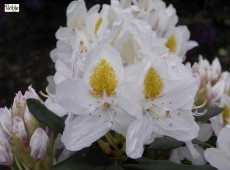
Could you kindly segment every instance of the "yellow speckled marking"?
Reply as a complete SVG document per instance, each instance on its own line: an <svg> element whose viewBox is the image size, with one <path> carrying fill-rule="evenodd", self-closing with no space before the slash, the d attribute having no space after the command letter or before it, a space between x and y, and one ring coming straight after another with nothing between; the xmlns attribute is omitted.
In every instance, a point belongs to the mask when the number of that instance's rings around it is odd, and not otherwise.
<svg viewBox="0 0 230 170"><path fill-rule="evenodd" d="M99 18L96 23L95 26L95 35L97 33L102 23L102 17L99 17Z"/></svg>
<svg viewBox="0 0 230 170"><path fill-rule="evenodd" d="M118 83L118 81L115 72L113 68L105 59L101 59L94 69L93 73L91 74L89 82L93 90L91 94L96 97L99 98L103 97L103 95L105 92L107 96L115 95L114 94L115 88L117 87Z"/></svg>
<svg viewBox="0 0 230 170"><path fill-rule="evenodd" d="M161 78L158 74L156 70L155 69L151 67L147 72L147 73L144 80L144 93L145 99L149 100L153 100L155 98L159 96L164 87L164 84Z"/></svg>
<svg viewBox="0 0 230 170"><path fill-rule="evenodd" d="M169 39L168 39L166 43L166 47L170 49L170 52L175 52L176 50L176 40L174 35L171 35Z"/></svg>
<svg viewBox="0 0 230 170"><path fill-rule="evenodd" d="M222 113L223 122L223 126L225 126L229 124L230 122L229 123L230 117L230 110L228 106L226 105L224 105L224 111Z"/></svg>
<svg viewBox="0 0 230 170"><path fill-rule="evenodd" d="M228 89L227 95L230 97L230 85Z"/></svg>

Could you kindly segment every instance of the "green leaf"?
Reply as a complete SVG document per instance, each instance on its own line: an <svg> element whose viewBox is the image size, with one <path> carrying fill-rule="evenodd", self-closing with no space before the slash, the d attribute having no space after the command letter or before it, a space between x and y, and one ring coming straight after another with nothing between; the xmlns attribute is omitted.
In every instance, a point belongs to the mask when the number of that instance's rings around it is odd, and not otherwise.
<svg viewBox="0 0 230 170"><path fill-rule="evenodd" d="M215 170L217 169L209 165L192 165L178 164L171 162L167 160L152 160L144 158L145 159L141 158L142 159L136 160L138 162L135 164L125 164L122 166L126 169L124 170Z"/></svg>
<svg viewBox="0 0 230 170"><path fill-rule="evenodd" d="M197 139L193 139L192 142L193 144L197 144L203 146L207 148L213 147L215 146L213 146L208 143L203 142Z"/></svg>
<svg viewBox="0 0 230 170"><path fill-rule="evenodd" d="M198 116L195 115L194 118L195 116L195 120L196 122L209 120L211 118L218 115L219 114L224 110L223 108L215 107L208 107L206 113L204 115ZM194 111L197 111L199 114L199 112L203 112L205 110L203 109L199 109Z"/></svg>
<svg viewBox="0 0 230 170"><path fill-rule="evenodd" d="M56 115L51 111L45 107L46 106L39 101L40 100L32 99L27 99L27 104L30 111L37 120L38 120L45 125L46 125L55 131L61 134L63 133L65 124L64 125L64 120Z"/></svg>
<svg viewBox="0 0 230 170"><path fill-rule="evenodd" d="M163 150L169 150L174 149L180 147L184 145L184 142L182 142L170 137L161 137L159 138L155 138L155 141L148 146L148 149Z"/></svg>
<svg viewBox="0 0 230 170"><path fill-rule="evenodd" d="M81 170L103 170L112 163L112 162L113 161L100 151L96 144L93 144L91 147L83 149L82 150L77 152L71 156L71 157L64 161L56 165L51 169L53 170L75 170L79 168Z"/></svg>

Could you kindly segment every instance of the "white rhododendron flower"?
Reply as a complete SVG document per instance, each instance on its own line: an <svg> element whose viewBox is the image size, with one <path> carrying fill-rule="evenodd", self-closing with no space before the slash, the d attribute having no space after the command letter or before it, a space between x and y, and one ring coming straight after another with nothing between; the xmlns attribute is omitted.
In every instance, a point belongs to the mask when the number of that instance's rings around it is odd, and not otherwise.
<svg viewBox="0 0 230 170"><path fill-rule="evenodd" d="M139 63L128 68L128 72L132 75L127 75L134 78L132 84L136 83L136 90L129 93L136 93L140 104L142 108L141 112L135 115L129 111L129 113L135 116L136 120L130 125L127 135L127 144L126 151L129 156L134 158L141 157L143 150L143 145L153 141L150 140L153 133L169 136L179 140L187 142L197 137L199 128L195 122L191 111L194 101L195 94L199 85L199 81L195 78L193 76L190 70L183 65L178 63L171 68L164 62L163 58L156 57L146 63ZM128 86L125 90L129 90Z"/></svg>
<svg viewBox="0 0 230 170"><path fill-rule="evenodd" d="M228 170L230 166L230 150L229 146L230 140L230 128L228 127L224 127L220 132L217 139L217 144L218 148L210 148L205 150L204 154L207 161L213 166L217 168L219 169L217 170Z"/></svg>
<svg viewBox="0 0 230 170"><path fill-rule="evenodd" d="M87 57L85 67L83 78L75 80L70 79L62 82L57 88L56 97L59 104L69 112L71 112L68 116L65 122L65 129L62 137L62 141L67 149L72 150L79 150L90 145L95 141L106 134L111 129L125 135L127 128L132 120L131 116L125 112L119 104L118 100L123 97L119 90L119 86L124 80L124 73L120 55L115 49L108 45L99 45L96 49L91 51ZM125 100L127 107L132 107L132 100Z"/></svg>
<svg viewBox="0 0 230 170"><path fill-rule="evenodd" d="M197 138L199 127L195 122L191 111L194 103L195 95L199 85L199 81L192 74L191 70L182 64L186 52L198 44L189 40L190 34L186 26L176 26L178 19L175 8L171 5L167 6L163 1L139 0L112 0L110 5L96 5L87 10L84 0L72 1L67 8L67 26L59 28L56 34L57 46L50 54L56 69L55 75L48 78L50 84L47 88L48 98L45 103L47 107L59 116L67 115L62 141L68 150L75 151L89 146L112 130L126 137L126 152L129 157L136 158L141 157L144 145L153 142L154 137L163 135L170 136L186 143L193 156L197 154L190 140Z"/></svg>

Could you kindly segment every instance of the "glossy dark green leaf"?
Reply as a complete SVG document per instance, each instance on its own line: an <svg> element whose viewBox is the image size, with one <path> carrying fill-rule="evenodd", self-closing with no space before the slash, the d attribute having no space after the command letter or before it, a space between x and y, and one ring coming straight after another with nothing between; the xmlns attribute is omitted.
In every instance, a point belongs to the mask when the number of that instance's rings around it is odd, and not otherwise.
<svg viewBox="0 0 230 170"><path fill-rule="evenodd" d="M209 120L211 118L218 115L219 114L224 110L223 108L215 107L209 107L208 109L207 107L206 113L204 115L198 116L195 115L194 118L195 116L195 120L196 122ZM197 113L202 112L204 111L204 109L200 109L195 111L199 112Z"/></svg>
<svg viewBox="0 0 230 170"><path fill-rule="evenodd" d="M82 150L77 152L71 156L71 157L64 161L56 165L51 169L53 170L77 170L75 169L84 170L105 170L111 163L112 165L112 160L102 153L99 149L96 144L93 144L91 147L83 149Z"/></svg>
<svg viewBox="0 0 230 170"><path fill-rule="evenodd" d="M46 106L39 101L40 100L32 99L27 99L27 104L30 111L37 120L38 120L45 125L49 127L55 131L61 134L63 133L64 129L64 120L56 115L51 111L45 107Z"/></svg>
<svg viewBox="0 0 230 170"><path fill-rule="evenodd" d="M155 138L155 141L148 146L148 149L163 150L169 150L174 149L180 147L184 145L184 142L182 142L170 137L161 137L159 138Z"/></svg>
<svg viewBox="0 0 230 170"><path fill-rule="evenodd" d="M137 160L137 164L125 164L122 166L126 169L124 170L215 170L217 169L209 165L202 165L200 166L194 165L176 164L167 160L155 160L145 159L141 158L143 159Z"/></svg>
<svg viewBox="0 0 230 170"><path fill-rule="evenodd" d="M105 170L124 170L124 168L122 166L115 163L112 164L105 168Z"/></svg>

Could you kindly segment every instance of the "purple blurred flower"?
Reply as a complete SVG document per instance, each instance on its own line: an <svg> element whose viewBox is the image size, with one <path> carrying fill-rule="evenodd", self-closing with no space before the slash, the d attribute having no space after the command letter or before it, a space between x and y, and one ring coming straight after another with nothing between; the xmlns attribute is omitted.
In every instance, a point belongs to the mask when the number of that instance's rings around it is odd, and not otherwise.
<svg viewBox="0 0 230 170"><path fill-rule="evenodd" d="M199 25L196 29L195 27L194 36L195 42L196 40L199 44L210 43L217 42L219 40L216 29L213 25L210 24L206 25L202 24L204 25Z"/></svg>
<svg viewBox="0 0 230 170"><path fill-rule="evenodd" d="M41 0L26 0L25 3L29 8L33 8L34 9L39 10L43 8L43 4Z"/></svg>

